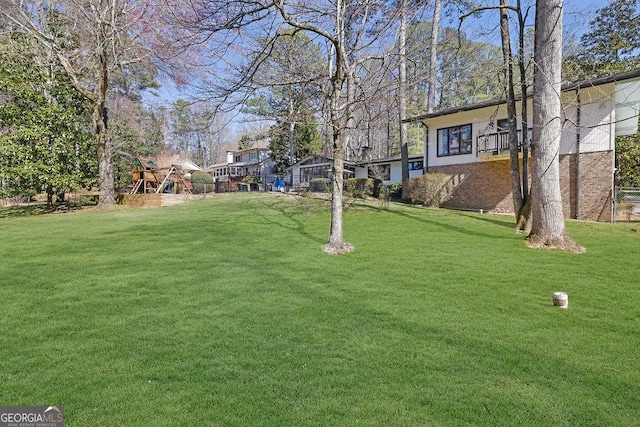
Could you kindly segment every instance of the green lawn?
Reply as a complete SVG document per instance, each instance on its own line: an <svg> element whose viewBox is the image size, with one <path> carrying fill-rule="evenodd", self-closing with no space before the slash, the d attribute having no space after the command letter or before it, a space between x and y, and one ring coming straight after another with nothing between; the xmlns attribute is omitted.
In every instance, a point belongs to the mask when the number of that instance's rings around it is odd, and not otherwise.
<svg viewBox="0 0 640 427"><path fill-rule="evenodd" d="M0 211L0 405L64 405L67 426L195 426L208 425L257 426L578 425L637 426L640 419L640 235L631 224L567 223L571 237L588 249L586 254L530 250L513 230L512 217L428 209L392 204L389 210L379 210L376 205L355 205L345 213L345 237L357 250L344 256L326 255L321 248L328 238L329 211L278 195L234 194L153 210L84 211L65 214L17 216L14 208ZM552 306L552 292L565 291L569 296L569 310Z"/></svg>

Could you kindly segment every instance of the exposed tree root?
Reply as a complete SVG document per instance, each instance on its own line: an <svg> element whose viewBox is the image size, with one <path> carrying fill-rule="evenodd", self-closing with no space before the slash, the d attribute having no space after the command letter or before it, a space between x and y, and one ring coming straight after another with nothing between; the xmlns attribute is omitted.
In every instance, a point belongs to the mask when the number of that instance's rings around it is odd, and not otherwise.
<svg viewBox="0 0 640 427"><path fill-rule="evenodd" d="M330 242L323 247L324 251L329 254L336 255L344 254L352 252L355 248L354 246L346 242Z"/></svg>
<svg viewBox="0 0 640 427"><path fill-rule="evenodd" d="M586 252L586 249L578 244L568 236L554 237L532 234L527 237L527 244L530 248L537 249L554 249L577 253L582 253Z"/></svg>

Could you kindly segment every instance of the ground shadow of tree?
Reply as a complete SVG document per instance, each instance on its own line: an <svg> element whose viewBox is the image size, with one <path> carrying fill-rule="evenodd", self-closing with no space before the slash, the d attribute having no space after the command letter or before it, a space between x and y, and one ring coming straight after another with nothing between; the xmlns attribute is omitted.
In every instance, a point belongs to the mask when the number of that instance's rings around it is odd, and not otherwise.
<svg viewBox="0 0 640 427"><path fill-rule="evenodd" d="M64 203L58 203L48 207L46 204L35 204L15 206L5 207L0 207L0 219L4 218L21 217L33 216L57 213L64 213L78 211L87 207L87 205L66 202Z"/></svg>

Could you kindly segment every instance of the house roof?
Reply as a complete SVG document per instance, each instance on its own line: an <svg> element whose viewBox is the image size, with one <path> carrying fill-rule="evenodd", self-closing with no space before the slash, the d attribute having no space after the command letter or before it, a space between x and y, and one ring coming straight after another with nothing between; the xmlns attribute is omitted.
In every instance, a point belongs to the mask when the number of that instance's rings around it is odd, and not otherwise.
<svg viewBox="0 0 640 427"><path fill-rule="evenodd" d="M134 165L138 168L153 170L157 169L157 165L153 159L149 157L139 156L136 160Z"/></svg>
<svg viewBox="0 0 640 427"><path fill-rule="evenodd" d="M271 158L268 157L261 159L255 159L244 162L239 162L229 163L228 166L231 167L236 167L253 166L260 165L270 160L270 159Z"/></svg>
<svg viewBox="0 0 640 427"><path fill-rule="evenodd" d="M181 159L179 163L176 164L180 166L186 171L202 171L202 168L197 165L189 160L183 159Z"/></svg>
<svg viewBox="0 0 640 427"><path fill-rule="evenodd" d="M332 158L318 155L310 155L301 159L293 165L289 166L288 169L289 169L296 165L301 166L307 165L312 166L317 165L321 165L332 162ZM356 164L354 161L345 160L344 163L345 166L355 166ZM309 161L315 160L317 159L323 161L317 162L309 163Z"/></svg>
<svg viewBox="0 0 640 427"><path fill-rule="evenodd" d="M378 159L362 160L356 163L358 165L367 165L376 164L389 163L397 161L401 161L401 156L394 156L390 157ZM409 161L422 160L425 154L421 153L419 154L409 155L408 157Z"/></svg>
<svg viewBox="0 0 640 427"><path fill-rule="evenodd" d="M187 159L180 157L178 154L166 151L157 155L154 160L156 165L158 169L164 170L168 170L174 166L179 166L185 171L190 172L203 170L198 165Z"/></svg>
<svg viewBox="0 0 640 427"><path fill-rule="evenodd" d="M226 162L225 163L221 163L209 165L205 168L205 171L209 172L213 170L214 169L222 167L226 167L230 164Z"/></svg>
<svg viewBox="0 0 640 427"><path fill-rule="evenodd" d="M563 84L562 89L563 92L579 89L598 86L605 84L638 78L640 78L640 69L608 76ZM424 114L405 119L402 123L412 123L426 120L427 119L449 115L465 111L470 111L487 107L491 107L503 104L507 101L503 98L501 99L481 102L473 104L469 104L429 113ZM516 98L521 100L521 95Z"/></svg>

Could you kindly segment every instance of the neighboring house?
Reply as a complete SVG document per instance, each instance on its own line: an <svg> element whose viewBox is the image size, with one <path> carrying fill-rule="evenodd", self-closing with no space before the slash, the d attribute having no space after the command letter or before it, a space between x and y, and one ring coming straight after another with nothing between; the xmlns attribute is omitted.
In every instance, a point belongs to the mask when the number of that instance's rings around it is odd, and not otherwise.
<svg viewBox="0 0 640 427"><path fill-rule="evenodd" d="M401 156L387 158L367 160L362 161L357 163L354 169L356 178L371 178L378 179L385 183L402 182L402 177ZM423 174L424 170L424 159L422 153L417 155L410 155L408 159L409 177L412 178Z"/></svg>
<svg viewBox="0 0 640 427"><path fill-rule="evenodd" d="M332 169L332 159L317 155L311 155L302 159L290 167L292 182L287 184L292 184L293 188L308 187L311 180L318 178L330 178ZM345 161L343 175L344 179L354 177L355 173L355 162Z"/></svg>
<svg viewBox="0 0 640 427"><path fill-rule="evenodd" d="M615 136L637 134L640 105L640 70L562 86L562 97L564 126L560 145L559 160L561 176L561 186L565 217L589 220L612 221L615 165ZM427 132L424 154L410 157L410 176L420 175L420 168L428 172L441 172L452 176L455 187L453 197L445 206L453 208L505 212L513 212L511 188L509 150L507 138L508 127L506 105L503 100L476 104L427 114L411 118L408 122L421 123ZM401 164L399 157L358 162L355 169L357 178L380 175L385 183L401 181ZM518 137L522 144L523 130L518 116ZM532 122L532 103L529 99L528 107L530 127ZM525 133L528 139L531 134L529 128ZM522 105L518 102L518 115Z"/></svg>
<svg viewBox="0 0 640 427"><path fill-rule="evenodd" d="M205 171L211 174L216 182L239 182L247 176L254 176L259 178L265 184L270 184L278 178L273 172L274 163L270 156L270 150L267 148L259 148L258 147L243 150L233 151L227 151L227 161L224 163L208 166Z"/></svg>

